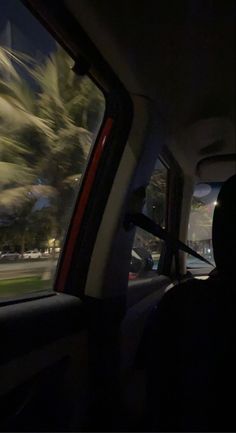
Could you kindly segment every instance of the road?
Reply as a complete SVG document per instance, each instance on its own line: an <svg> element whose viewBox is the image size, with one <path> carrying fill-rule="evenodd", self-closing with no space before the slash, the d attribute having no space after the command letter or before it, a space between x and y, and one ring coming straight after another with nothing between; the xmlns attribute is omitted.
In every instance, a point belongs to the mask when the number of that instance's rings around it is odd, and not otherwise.
<svg viewBox="0 0 236 433"><path fill-rule="evenodd" d="M57 264L57 260L49 260L41 259L33 261L19 261L8 263L0 263L0 280L13 278L17 278L31 276L40 276L48 280L54 272Z"/></svg>

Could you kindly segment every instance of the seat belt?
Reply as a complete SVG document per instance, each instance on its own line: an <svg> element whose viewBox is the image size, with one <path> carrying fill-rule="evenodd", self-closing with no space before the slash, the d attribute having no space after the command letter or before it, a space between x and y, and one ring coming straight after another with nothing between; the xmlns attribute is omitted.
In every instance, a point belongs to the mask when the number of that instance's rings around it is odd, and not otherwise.
<svg viewBox="0 0 236 433"><path fill-rule="evenodd" d="M213 267L213 264L184 243L176 238L172 235L165 229L164 229L158 224L153 221L145 215L141 213L135 213L133 214L128 214L126 215L124 224L127 229L129 229L133 226L136 226L166 242L171 246L174 251L180 250L185 252L202 261Z"/></svg>

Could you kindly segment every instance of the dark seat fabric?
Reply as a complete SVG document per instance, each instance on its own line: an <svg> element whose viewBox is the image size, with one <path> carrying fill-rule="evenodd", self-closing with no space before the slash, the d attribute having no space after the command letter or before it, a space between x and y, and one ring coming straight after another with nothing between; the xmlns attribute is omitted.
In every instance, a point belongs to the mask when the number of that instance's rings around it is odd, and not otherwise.
<svg viewBox="0 0 236 433"><path fill-rule="evenodd" d="M234 251L228 249L228 245L232 247L232 239L235 234L236 214L235 210L236 200L236 175L223 186L218 198L217 210L214 217L213 240L217 271L214 275L206 280L191 280L176 286L164 295L162 300L150 318L138 356L139 362L145 366L147 373L147 396L148 394L146 428L152 431L235 431L236 423L235 398L236 388L236 355L235 351L236 339L236 313L235 254L236 246L234 242ZM223 227L226 223L231 225L231 229L227 228L223 232L231 235L229 245L224 235L219 235L218 229ZM229 265L225 257L230 255ZM229 197L234 204L228 204Z"/></svg>
<svg viewBox="0 0 236 433"><path fill-rule="evenodd" d="M150 319L139 358L139 362L143 362L147 369L148 398L147 413L147 429L153 431L235 431L235 369L236 365L235 360L236 317L235 313L236 297L234 285L229 282L223 286L220 280L212 277L211 281L190 281L176 287L167 293Z"/></svg>
<svg viewBox="0 0 236 433"><path fill-rule="evenodd" d="M213 218L213 223L212 236L214 256L217 270L220 275L224 278L229 278L236 279L236 174L227 180L223 185L218 196Z"/></svg>

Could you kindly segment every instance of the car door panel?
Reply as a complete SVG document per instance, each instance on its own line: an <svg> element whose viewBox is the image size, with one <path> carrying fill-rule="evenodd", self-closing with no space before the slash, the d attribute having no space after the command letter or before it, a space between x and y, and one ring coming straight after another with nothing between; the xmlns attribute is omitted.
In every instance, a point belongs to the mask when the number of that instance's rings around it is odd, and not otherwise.
<svg viewBox="0 0 236 433"><path fill-rule="evenodd" d="M156 308L162 297L167 290L173 286L173 284L170 278L157 275L151 278L137 280L129 283L127 299L127 310L121 325L121 362L122 398L125 416L126 430L137 430L142 429L142 424L144 420L146 392L146 381L144 372L137 367L137 355L147 321L152 310Z"/></svg>
<svg viewBox="0 0 236 433"><path fill-rule="evenodd" d="M16 387L1 397L1 430L12 431L26 431L37 428L37 430L49 430L57 428L60 430L66 425L66 416L68 412L66 405L66 399L63 395L62 378L68 365L68 358L63 358L55 362L50 366L45 368L36 373L26 381ZM60 415L56 416L55 410L56 406ZM53 404L49 403L53 400Z"/></svg>
<svg viewBox="0 0 236 433"><path fill-rule="evenodd" d="M56 295L51 297L3 307L0 310L0 321L2 350L0 360L0 400L1 404L0 415L0 429L7 431L52 431L64 429L69 430L75 419L77 426L84 421L88 404L88 341L84 316L84 307L81 301L74 297L62 294Z"/></svg>
<svg viewBox="0 0 236 433"><path fill-rule="evenodd" d="M77 298L64 294L56 295L40 299L39 300L20 303L11 303L10 305L1 307L0 312L1 341L5 351L1 354L0 364L34 349L74 332L83 326L84 310L82 303Z"/></svg>

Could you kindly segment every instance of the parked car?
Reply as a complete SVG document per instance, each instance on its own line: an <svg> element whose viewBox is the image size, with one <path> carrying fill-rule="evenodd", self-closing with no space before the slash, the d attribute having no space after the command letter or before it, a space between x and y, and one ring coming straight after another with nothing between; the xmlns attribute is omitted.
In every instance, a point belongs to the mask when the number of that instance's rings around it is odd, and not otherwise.
<svg viewBox="0 0 236 433"><path fill-rule="evenodd" d="M47 250L46 252L43 252L41 257L45 259L47 259L51 258L52 254L51 256L51 252L50 254Z"/></svg>
<svg viewBox="0 0 236 433"><path fill-rule="evenodd" d="M1 253L0 258L0 260L4 260L11 261L18 260L20 258L20 254L16 252L8 252L10 251Z"/></svg>
<svg viewBox="0 0 236 433"><path fill-rule="evenodd" d="M40 259L42 257L42 253L39 250L35 249L34 250L30 250L25 252L24 254L23 252L23 258L26 259Z"/></svg>
<svg viewBox="0 0 236 433"><path fill-rule="evenodd" d="M143 248L139 248L135 247L132 250L130 265L129 280L131 280L135 279L143 273L143 272L152 270L154 265L154 262L150 252Z"/></svg>

